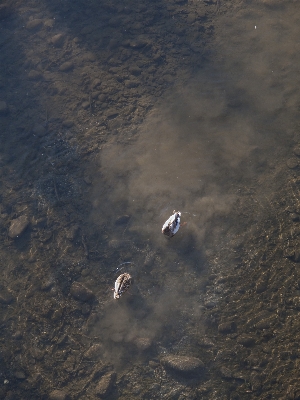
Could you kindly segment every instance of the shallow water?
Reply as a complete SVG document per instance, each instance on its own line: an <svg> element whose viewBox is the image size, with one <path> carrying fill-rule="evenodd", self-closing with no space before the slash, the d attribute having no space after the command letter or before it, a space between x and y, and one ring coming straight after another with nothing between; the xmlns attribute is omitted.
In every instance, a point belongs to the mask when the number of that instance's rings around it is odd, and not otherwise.
<svg viewBox="0 0 300 400"><path fill-rule="evenodd" d="M1 319L1 365L0 397L6 399L92 399L100 397L127 399L198 399L298 398L298 332L299 289L298 285L299 161L298 105L299 11L295 2L262 1L251 4L237 2L157 1L147 5L133 1L127 4L50 2L8 2L0 7L1 31L0 106L1 138L1 261L3 278L0 291ZM161 227L175 209L182 211L182 227L171 240L161 235ZM118 275L129 272L135 281L129 291L116 301L111 290ZM11 229L12 220L27 215L28 225L14 238ZM187 357L185 372L176 363L176 356ZM192 357L202 360L203 366L193 369Z"/></svg>

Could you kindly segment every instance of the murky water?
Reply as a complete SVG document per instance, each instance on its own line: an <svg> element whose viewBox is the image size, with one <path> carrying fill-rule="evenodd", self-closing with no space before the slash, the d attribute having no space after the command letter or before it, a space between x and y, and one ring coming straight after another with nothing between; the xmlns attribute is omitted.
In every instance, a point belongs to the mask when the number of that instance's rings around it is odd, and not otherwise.
<svg viewBox="0 0 300 400"><path fill-rule="evenodd" d="M298 80L300 16L297 3L268 0L250 4L237 2L157 1L148 4L132 1L128 4L105 2L6 2L0 5L1 49L0 79L1 171L0 223L2 242L0 249L2 276L0 290L1 340L0 397L7 400L21 399L199 399L299 398L298 386L299 238L299 99ZM161 234L161 227L175 209L182 212L182 227L171 240ZM133 277L133 287L118 300L114 300L112 290L116 278L125 271Z"/></svg>

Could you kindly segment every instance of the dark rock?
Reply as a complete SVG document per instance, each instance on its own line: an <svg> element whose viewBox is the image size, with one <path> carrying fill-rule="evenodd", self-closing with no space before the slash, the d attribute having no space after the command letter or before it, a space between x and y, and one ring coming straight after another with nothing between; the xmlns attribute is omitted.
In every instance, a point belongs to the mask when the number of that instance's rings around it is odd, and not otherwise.
<svg viewBox="0 0 300 400"><path fill-rule="evenodd" d="M40 124L37 124L33 127L32 131L35 135L41 137L45 135L46 134L46 130L44 126Z"/></svg>
<svg viewBox="0 0 300 400"><path fill-rule="evenodd" d="M9 17L12 13L13 12L12 10L11 3L6 3L8 4L1 4L0 7L0 20L2 20Z"/></svg>
<svg viewBox="0 0 300 400"><path fill-rule="evenodd" d="M204 368L204 364L199 358L186 356L169 355L161 359L161 364L167 368L168 368L177 372L183 373L194 372Z"/></svg>
<svg viewBox="0 0 300 400"><path fill-rule="evenodd" d="M103 353L103 348L101 344L93 344L84 354L84 358L90 360L96 360L100 358Z"/></svg>
<svg viewBox="0 0 300 400"><path fill-rule="evenodd" d="M229 321L225 322L224 322L220 324L219 323L218 329L219 333L227 334L228 333L232 333L236 331L236 326L235 322Z"/></svg>
<svg viewBox="0 0 300 400"><path fill-rule="evenodd" d="M15 372L14 375L15 378L20 380L24 380L26 377L25 373L24 372L24 371L19 370Z"/></svg>
<svg viewBox="0 0 300 400"><path fill-rule="evenodd" d="M109 372L102 376L102 377L96 387L95 392L98 397L103 398L107 397L109 394L115 382L116 378L116 373L114 372Z"/></svg>
<svg viewBox="0 0 300 400"><path fill-rule="evenodd" d="M298 159L296 158L290 158L289 160L288 158L286 165L287 163L288 168L293 169L297 168L299 165Z"/></svg>
<svg viewBox="0 0 300 400"><path fill-rule="evenodd" d="M57 34L51 38L51 43L56 47L61 47L64 41L64 35L62 33L58 33L60 34Z"/></svg>
<svg viewBox="0 0 300 400"><path fill-rule="evenodd" d="M226 379L231 379L233 377L232 372L231 370L226 367L222 366L220 369L221 376Z"/></svg>
<svg viewBox="0 0 300 400"><path fill-rule="evenodd" d="M17 340L21 340L23 337L22 333L20 332L22 331L16 331L12 336L13 339Z"/></svg>
<svg viewBox="0 0 300 400"><path fill-rule="evenodd" d="M298 222L300 219L298 214L296 213L292 213L291 212L290 217L293 222Z"/></svg>
<svg viewBox="0 0 300 400"><path fill-rule="evenodd" d="M0 115L4 115L7 114L8 110L8 107L6 102L4 101L0 101Z"/></svg>
<svg viewBox="0 0 300 400"><path fill-rule="evenodd" d="M71 294L76 300L83 301L83 302L91 300L94 296L93 292L81 283L79 282L75 282L71 285L70 292Z"/></svg>
<svg viewBox="0 0 300 400"><path fill-rule="evenodd" d="M63 127L70 128L74 125L74 122L71 120L67 119L63 121L62 124Z"/></svg>
<svg viewBox="0 0 300 400"><path fill-rule="evenodd" d="M73 62L66 62L62 64L59 68L60 71L62 72L66 72L71 70L71 68L72 70L74 66Z"/></svg>
<svg viewBox="0 0 300 400"><path fill-rule="evenodd" d="M124 216L120 216L116 219L115 224L118 225L122 225L127 224L130 218L130 216L128 215L122 215Z"/></svg>
<svg viewBox="0 0 300 400"><path fill-rule="evenodd" d="M1 287L0 290L0 303L5 304L10 304L14 301L14 297L10 290L9 290L5 287Z"/></svg>
<svg viewBox="0 0 300 400"><path fill-rule="evenodd" d="M242 334L237 338L237 342L240 344L241 344L246 347L248 347L252 346L255 342L256 341L254 337L250 336L251 335Z"/></svg>
<svg viewBox="0 0 300 400"><path fill-rule="evenodd" d="M41 27L41 26L43 22L43 20L41 19L32 19L34 20L30 20L26 25L26 28L30 30L34 30Z"/></svg>
<svg viewBox="0 0 300 400"><path fill-rule="evenodd" d="M265 291L266 290L268 286L268 282L267 279L259 279L257 283L256 284L256 291L257 293L261 293Z"/></svg>
<svg viewBox="0 0 300 400"><path fill-rule="evenodd" d="M66 393L62 390L55 389L57 390L53 390L49 395L49 400L65 400L66 398Z"/></svg>
<svg viewBox="0 0 300 400"><path fill-rule="evenodd" d="M142 338L137 338L134 343L140 351L144 351L148 349L151 345L152 344L152 340L150 338L146 338L144 337Z"/></svg>
<svg viewBox="0 0 300 400"><path fill-rule="evenodd" d="M28 217L25 215L23 215L11 221L10 228L9 226L8 236L13 239L19 236L24 232L27 227L29 223Z"/></svg>

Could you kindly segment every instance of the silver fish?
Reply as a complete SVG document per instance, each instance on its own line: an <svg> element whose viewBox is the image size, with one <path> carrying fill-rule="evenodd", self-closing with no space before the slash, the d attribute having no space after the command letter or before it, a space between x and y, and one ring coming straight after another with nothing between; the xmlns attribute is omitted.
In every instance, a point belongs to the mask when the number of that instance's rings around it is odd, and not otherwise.
<svg viewBox="0 0 300 400"><path fill-rule="evenodd" d="M169 217L169 218L164 224L162 228L162 233L166 235L166 236L173 237L178 231L180 227L180 224L181 212L179 211L176 212L174 209L173 214L173 215Z"/></svg>
<svg viewBox="0 0 300 400"><path fill-rule="evenodd" d="M119 299L122 295L124 293L128 290L131 285L133 281L131 275L127 273L124 273L120 275L115 282L114 295L114 299Z"/></svg>

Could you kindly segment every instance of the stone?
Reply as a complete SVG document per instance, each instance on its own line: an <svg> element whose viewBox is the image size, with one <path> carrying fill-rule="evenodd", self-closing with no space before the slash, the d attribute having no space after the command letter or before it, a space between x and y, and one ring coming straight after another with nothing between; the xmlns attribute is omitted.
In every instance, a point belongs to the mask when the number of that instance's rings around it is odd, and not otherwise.
<svg viewBox="0 0 300 400"><path fill-rule="evenodd" d="M67 119L63 121L62 124L63 127L70 128L74 125L74 121Z"/></svg>
<svg viewBox="0 0 300 400"><path fill-rule="evenodd" d="M127 224L130 218L130 216L128 215L122 215L124 216L120 216L116 219L115 224L118 225L123 225Z"/></svg>
<svg viewBox="0 0 300 400"><path fill-rule="evenodd" d="M71 286L70 291L71 295L77 300L85 302L91 300L94 296L93 292L81 283L79 282L74 282Z"/></svg>
<svg viewBox="0 0 300 400"><path fill-rule="evenodd" d="M49 395L49 400L65 400L66 398L66 393L62 390L55 389L57 390L53 390Z"/></svg>
<svg viewBox="0 0 300 400"><path fill-rule="evenodd" d="M4 115L7 114L8 110L8 107L6 102L4 101L0 101L0 115Z"/></svg>
<svg viewBox="0 0 300 400"><path fill-rule="evenodd" d="M100 357L103 353L103 348L101 344L93 344L84 354L84 358L88 360L96 360L100 358Z"/></svg>
<svg viewBox="0 0 300 400"><path fill-rule="evenodd" d="M164 367L168 368L177 372L183 373L194 372L200 370L204 368L204 364L199 358L186 356L170 355L166 356L161 359L161 363Z"/></svg>
<svg viewBox="0 0 300 400"><path fill-rule="evenodd" d="M24 371L19 370L15 372L14 375L16 379L23 380L27 377L26 376L24 372Z"/></svg>
<svg viewBox="0 0 300 400"><path fill-rule="evenodd" d="M74 68L74 66L73 62L66 62L62 64L61 65L59 68L59 69L61 72L65 72L69 71Z"/></svg>
<svg viewBox="0 0 300 400"><path fill-rule="evenodd" d="M61 33L55 35L50 39L52 40L50 40L52 44L56 47L61 47L63 45L64 39L64 35Z"/></svg>
<svg viewBox="0 0 300 400"><path fill-rule="evenodd" d="M102 376L96 387L95 392L98 397L103 398L107 397L111 391L116 379L116 373L114 372L109 372Z"/></svg>
<svg viewBox="0 0 300 400"><path fill-rule="evenodd" d="M138 350L143 351L147 350L151 346L152 342L150 338L144 337L140 337L135 340L135 345L137 346Z"/></svg>
<svg viewBox="0 0 300 400"><path fill-rule="evenodd" d="M30 80L39 80L43 78L43 76L42 72L35 70L30 70L27 75Z"/></svg>
<svg viewBox="0 0 300 400"><path fill-rule="evenodd" d="M226 367L222 366L220 369L221 376L226 379L228 379L232 378L232 374L231 370Z"/></svg>
<svg viewBox="0 0 300 400"><path fill-rule="evenodd" d="M227 321L219 324L218 329L219 333L225 334L230 333L232 333L236 331L236 325L235 323L231 321Z"/></svg>
<svg viewBox="0 0 300 400"><path fill-rule="evenodd" d="M43 20L41 19L32 19L34 20L30 20L26 25L26 28L30 30L34 30L41 27L41 26L43 22Z"/></svg>
<svg viewBox="0 0 300 400"><path fill-rule="evenodd" d="M9 226L8 236L13 239L16 238L22 234L28 226L29 225L29 221L27 216L25 215L23 215L11 221L10 228Z"/></svg>
<svg viewBox="0 0 300 400"><path fill-rule="evenodd" d="M298 159L296 158L292 158L288 159L286 163L288 167L288 168L293 169L297 168L299 165Z"/></svg>
<svg viewBox="0 0 300 400"><path fill-rule="evenodd" d="M255 342L256 341L254 337L250 336L251 335L242 334L237 338L237 342L240 344L241 344L246 347L248 347L252 346Z"/></svg>
<svg viewBox="0 0 300 400"><path fill-rule="evenodd" d="M14 301L14 297L10 290L3 286L0 289L0 303L5 305L10 304Z"/></svg>
<svg viewBox="0 0 300 400"><path fill-rule="evenodd" d="M44 126L40 124L35 124L32 130L32 131L34 134L35 135L41 137L45 135L46 134L46 130Z"/></svg>

